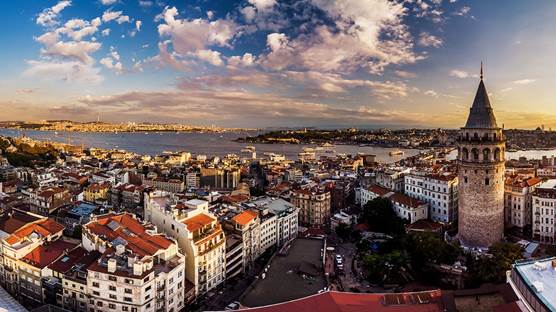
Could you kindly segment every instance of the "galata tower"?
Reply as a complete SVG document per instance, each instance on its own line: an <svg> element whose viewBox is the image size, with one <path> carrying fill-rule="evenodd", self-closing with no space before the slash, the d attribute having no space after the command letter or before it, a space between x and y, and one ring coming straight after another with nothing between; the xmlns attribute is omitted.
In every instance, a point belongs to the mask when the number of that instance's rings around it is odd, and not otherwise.
<svg viewBox="0 0 556 312"><path fill-rule="evenodd" d="M461 128L457 143L458 151L458 170L459 184L458 195L459 199L458 226L458 236L464 246L475 247L488 247L503 238L504 232L504 206L505 140L502 130L497 124L483 80L483 69L481 63L480 81L465 127Z"/></svg>

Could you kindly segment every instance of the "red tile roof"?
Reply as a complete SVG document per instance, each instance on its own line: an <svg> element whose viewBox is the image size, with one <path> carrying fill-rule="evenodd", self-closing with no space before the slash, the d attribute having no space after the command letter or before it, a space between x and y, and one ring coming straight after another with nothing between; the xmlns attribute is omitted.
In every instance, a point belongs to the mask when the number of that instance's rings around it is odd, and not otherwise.
<svg viewBox="0 0 556 312"><path fill-rule="evenodd" d="M126 213L120 214L108 214L98 217L85 225L85 230L96 235L101 236L107 241L110 242L118 238L124 239L127 243L126 247L142 257L148 255L153 255L162 249L166 249L174 243L161 234L153 234L147 233L145 226L140 221L136 219L130 214Z"/></svg>
<svg viewBox="0 0 556 312"><path fill-rule="evenodd" d="M49 237L47 236L53 235L63 230L64 226L51 219L46 219L38 222L29 224L21 228L5 239L6 242L11 245L15 244L19 242L28 236L33 233L37 233L44 237Z"/></svg>
<svg viewBox="0 0 556 312"><path fill-rule="evenodd" d="M369 191L382 197L383 196L393 191L391 191L391 190L375 184L372 184L368 189Z"/></svg>
<svg viewBox="0 0 556 312"><path fill-rule="evenodd" d="M237 215L232 218L235 222L243 226L247 224L258 217L258 212L253 210L247 210Z"/></svg>
<svg viewBox="0 0 556 312"><path fill-rule="evenodd" d="M280 312L285 311L308 312L364 312L368 311L377 312L439 312L444 311L440 290L415 293L385 294L369 293L350 293L330 291L287 302L255 308L245 309L241 311L266 312Z"/></svg>
<svg viewBox="0 0 556 312"><path fill-rule="evenodd" d="M182 222L186 224L188 231L193 232L203 227L212 223L212 222L216 220L212 217L203 213L202 213L187 219Z"/></svg>
<svg viewBox="0 0 556 312"><path fill-rule="evenodd" d="M33 266L41 269L53 263L57 259L65 253L73 249L79 245L68 242L61 240L57 240L57 241L39 246L34 249L21 260L25 261Z"/></svg>
<svg viewBox="0 0 556 312"><path fill-rule="evenodd" d="M398 193L394 193L393 195L389 197L391 201L404 205L407 207L413 208L417 208L425 203L416 199L410 197L406 195Z"/></svg>

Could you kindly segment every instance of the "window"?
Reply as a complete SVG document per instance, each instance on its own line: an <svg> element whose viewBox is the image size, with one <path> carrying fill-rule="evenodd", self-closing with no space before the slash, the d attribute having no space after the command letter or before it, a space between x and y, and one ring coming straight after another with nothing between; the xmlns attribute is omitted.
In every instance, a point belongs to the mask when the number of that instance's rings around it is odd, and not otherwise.
<svg viewBox="0 0 556 312"><path fill-rule="evenodd" d="M109 308L112 309L116 309L116 305L111 303L110 305L109 303Z"/></svg>
<svg viewBox="0 0 556 312"><path fill-rule="evenodd" d="M124 297L124 301L128 302L132 302L132 298L126 297Z"/></svg>
<svg viewBox="0 0 556 312"><path fill-rule="evenodd" d="M111 281L117 281L117 277L113 276L109 276L108 279Z"/></svg>
<svg viewBox="0 0 556 312"><path fill-rule="evenodd" d="M98 288L99 287L99 283L95 282L93 282L92 285L93 287Z"/></svg>
<svg viewBox="0 0 556 312"><path fill-rule="evenodd" d="M109 286L109 290L112 291L116 291L116 287L114 286Z"/></svg>
<svg viewBox="0 0 556 312"><path fill-rule="evenodd" d="M468 179L466 175L464 178L464 183L468 183Z"/></svg>
<svg viewBox="0 0 556 312"><path fill-rule="evenodd" d="M489 181L490 183L489 179L490 178L485 178L485 185L489 185Z"/></svg>
<svg viewBox="0 0 556 312"><path fill-rule="evenodd" d="M113 294L111 294L110 293L109 298L115 300L117 299L117 296Z"/></svg>
<svg viewBox="0 0 556 312"><path fill-rule="evenodd" d="M129 289L127 288L123 291L127 294L132 294L132 289Z"/></svg>

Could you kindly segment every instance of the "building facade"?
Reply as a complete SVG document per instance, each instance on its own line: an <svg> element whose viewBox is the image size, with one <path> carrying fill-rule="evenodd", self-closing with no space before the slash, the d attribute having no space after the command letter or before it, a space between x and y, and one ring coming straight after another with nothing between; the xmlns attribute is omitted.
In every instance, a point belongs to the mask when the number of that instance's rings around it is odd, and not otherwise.
<svg viewBox="0 0 556 312"><path fill-rule="evenodd" d="M556 218L556 180L549 180L538 186L532 195L533 227L533 237L542 243L549 244L556 244L556 226L555 222Z"/></svg>
<svg viewBox="0 0 556 312"><path fill-rule="evenodd" d="M329 191L316 190L300 189L292 192L292 199L291 197L292 204L300 209L299 216L299 222L303 225L310 227L323 228L327 226L330 220L331 195Z"/></svg>
<svg viewBox="0 0 556 312"><path fill-rule="evenodd" d="M483 80L481 67L481 78L478 89L465 126L461 130L457 140L458 154L458 173L459 183L458 196L459 200L458 225L458 236L464 245L480 247L487 247L503 238L504 232L504 204L505 140L502 132L502 128L498 127Z"/></svg>
<svg viewBox="0 0 556 312"><path fill-rule="evenodd" d="M458 207L458 177L453 174L430 174L413 172L405 176L405 194L409 196L420 200L429 204L429 216L432 221L444 223L451 223L457 219Z"/></svg>

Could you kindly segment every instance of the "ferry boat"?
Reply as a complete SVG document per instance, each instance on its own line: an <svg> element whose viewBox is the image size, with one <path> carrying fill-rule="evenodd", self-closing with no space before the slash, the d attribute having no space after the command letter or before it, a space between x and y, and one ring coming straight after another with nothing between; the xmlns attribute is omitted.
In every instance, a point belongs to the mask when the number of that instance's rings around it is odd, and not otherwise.
<svg viewBox="0 0 556 312"><path fill-rule="evenodd" d="M389 155L392 156L396 156L403 155L404 153L403 151L399 150L395 151L393 151L389 152Z"/></svg>

